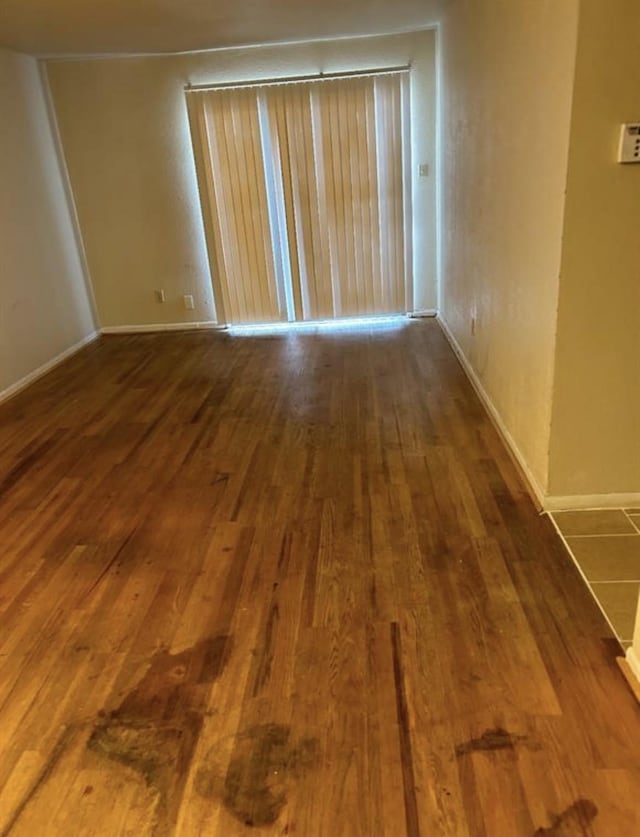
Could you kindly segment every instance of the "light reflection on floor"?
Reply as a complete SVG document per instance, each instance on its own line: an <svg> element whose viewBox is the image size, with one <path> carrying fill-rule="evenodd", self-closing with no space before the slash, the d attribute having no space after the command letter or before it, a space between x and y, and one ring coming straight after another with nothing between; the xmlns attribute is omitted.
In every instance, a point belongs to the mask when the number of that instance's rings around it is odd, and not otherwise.
<svg viewBox="0 0 640 837"><path fill-rule="evenodd" d="M227 333L234 336L246 336L281 333L303 332L308 331L360 330L373 328L377 329L395 329L404 327L410 320L406 315L388 315L382 316L295 322L283 322L259 324L235 325L228 325Z"/></svg>

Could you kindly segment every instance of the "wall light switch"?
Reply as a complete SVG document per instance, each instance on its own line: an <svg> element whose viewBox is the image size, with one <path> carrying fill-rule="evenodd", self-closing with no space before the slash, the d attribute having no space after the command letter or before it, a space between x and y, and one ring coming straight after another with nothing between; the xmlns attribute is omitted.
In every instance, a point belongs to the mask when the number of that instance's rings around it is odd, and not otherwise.
<svg viewBox="0 0 640 837"><path fill-rule="evenodd" d="M422 177L428 177L429 175L429 166L427 163L423 163L419 165L419 176Z"/></svg>
<svg viewBox="0 0 640 837"><path fill-rule="evenodd" d="M155 291L155 294L156 302L160 303L164 303L165 301L165 294L164 290L160 289Z"/></svg>
<svg viewBox="0 0 640 837"><path fill-rule="evenodd" d="M626 123L621 126L620 138L618 154L618 163L640 163L640 123Z"/></svg>
<svg viewBox="0 0 640 837"><path fill-rule="evenodd" d="M185 294L183 298L184 300L184 305L185 309L189 310L193 310L195 308L194 299L193 295Z"/></svg>

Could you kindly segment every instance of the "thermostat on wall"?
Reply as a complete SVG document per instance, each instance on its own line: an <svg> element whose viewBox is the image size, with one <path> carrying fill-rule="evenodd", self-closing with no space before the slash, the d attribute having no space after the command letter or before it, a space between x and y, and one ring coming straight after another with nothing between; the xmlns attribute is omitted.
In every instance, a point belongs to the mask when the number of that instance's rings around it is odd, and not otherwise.
<svg viewBox="0 0 640 837"><path fill-rule="evenodd" d="M626 123L621 126L620 141L619 145L618 158L618 163L640 163L640 123Z"/></svg>

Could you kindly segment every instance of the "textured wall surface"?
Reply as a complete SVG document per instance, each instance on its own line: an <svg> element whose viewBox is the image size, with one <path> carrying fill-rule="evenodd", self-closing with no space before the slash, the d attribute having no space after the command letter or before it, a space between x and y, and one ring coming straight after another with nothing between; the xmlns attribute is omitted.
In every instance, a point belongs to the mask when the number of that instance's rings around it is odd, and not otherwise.
<svg viewBox="0 0 640 837"><path fill-rule="evenodd" d="M567 165L578 8L577 0L545 4L528 0L453 0L443 4L441 37L442 55L442 277L441 314L519 451L541 494L546 489L562 227Z"/></svg>

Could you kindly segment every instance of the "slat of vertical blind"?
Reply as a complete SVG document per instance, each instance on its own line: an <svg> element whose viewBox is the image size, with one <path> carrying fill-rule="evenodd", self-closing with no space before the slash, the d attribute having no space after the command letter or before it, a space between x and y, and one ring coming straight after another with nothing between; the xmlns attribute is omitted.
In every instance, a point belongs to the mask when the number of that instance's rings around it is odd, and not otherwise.
<svg viewBox="0 0 640 837"><path fill-rule="evenodd" d="M370 256L371 283L373 303L373 310L380 311L384 309L384 288L382 264L380 259L381 245L381 235L378 206L379 202L379 189L376 140L377 135L375 93L374 85L369 85L367 91L366 115L365 119L366 127L367 161L367 170L365 176L371 186L372 193L376 196L375 201L371 201L368 206L369 246L367 250Z"/></svg>
<svg viewBox="0 0 640 837"><path fill-rule="evenodd" d="M300 291L300 268L297 248L295 244L296 238L296 226L294 208L292 168L292 156L287 129L287 121L285 101L277 89L269 89L269 94L263 93L267 106L267 111L273 155L274 176L281 178L283 209L286 228L280 231L282 239L286 241L291 275L291 292L296 320L302 319L302 305Z"/></svg>
<svg viewBox="0 0 640 837"><path fill-rule="evenodd" d="M389 107L383 107L387 121L389 145L389 170L392 174L390 179L392 185L393 227L392 239L394 243L392 264L393 276L397 298L404 295L404 240L402 236L403 226L402 163L401 134L400 129L402 118L400 104L400 86L396 84L391 86L385 84L386 78L380 78L376 80L382 82L380 95L384 102L389 102Z"/></svg>

